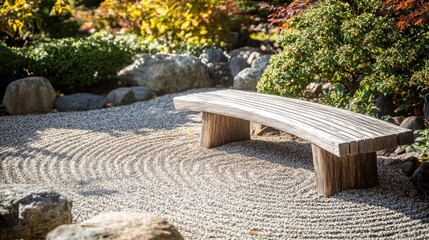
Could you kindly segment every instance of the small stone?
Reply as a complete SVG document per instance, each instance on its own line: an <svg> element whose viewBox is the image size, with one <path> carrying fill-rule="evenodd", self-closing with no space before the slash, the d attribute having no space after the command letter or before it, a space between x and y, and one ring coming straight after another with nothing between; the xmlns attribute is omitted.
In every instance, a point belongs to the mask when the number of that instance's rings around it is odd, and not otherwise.
<svg viewBox="0 0 429 240"><path fill-rule="evenodd" d="M396 117L392 117L388 119L388 122L392 123L396 125L400 126L400 125L404 119L403 117L397 116Z"/></svg>
<svg viewBox="0 0 429 240"><path fill-rule="evenodd" d="M41 77L29 77L21 79L11 82L7 87L3 100L2 104L6 107L8 112L12 115L23 115L28 114L47 113L51 111L54 106L54 102L56 98L56 94L52 86L49 81L45 78Z"/></svg>
<svg viewBox="0 0 429 240"><path fill-rule="evenodd" d="M261 57L262 55L262 53L258 52L252 52L247 59L247 63L250 65L257 59Z"/></svg>
<svg viewBox="0 0 429 240"><path fill-rule="evenodd" d="M154 239L173 240L182 240L183 238L174 226L159 217L141 213L119 212L111 212L98 215L79 224L65 225L59 226L48 234L46 238L48 240L58 240L66 239L71 240L84 239L88 240L109 239L121 240L132 239L150 240Z"/></svg>
<svg viewBox="0 0 429 240"><path fill-rule="evenodd" d="M205 64L210 63L214 63L227 62L228 60L228 59L225 55L222 50L218 49L211 48L204 51L203 52L200 56L201 61Z"/></svg>
<svg viewBox="0 0 429 240"><path fill-rule="evenodd" d="M206 65L211 81L215 83L215 85L221 86L226 88L232 86L233 84L233 79L229 63L225 62L220 62L218 63L209 63Z"/></svg>
<svg viewBox="0 0 429 240"><path fill-rule="evenodd" d="M242 47L231 51L229 54L231 57L231 58L239 56L247 60L253 52L260 52L260 49L253 47Z"/></svg>
<svg viewBox="0 0 429 240"><path fill-rule="evenodd" d="M106 98L102 96L97 95L88 93L76 93L57 98L55 102L55 106L58 111L85 111L89 110L100 109L104 107L106 103Z"/></svg>
<svg viewBox="0 0 429 240"><path fill-rule="evenodd" d="M312 82L306 87L305 91L308 97L313 98L318 97L322 91L323 84L321 83Z"/></svg>
<svg viewBox="0 0 429 240"><path fill-rule="evenodd" d="M417 190L426 194L429 192L429 162L425 161L426 162L421 163L419 167L415 171L411 178L414 185L416 186Z"/></svg>
<svg viewBox="0 0 429 240"><path fill-rule="evenodd" d="M324 83L322 87L322 90L328 91L332 89L333 86L332 83L328 82L329 83Z"/></svg>
<svg viewBox="0 0 429 240"><path fill-rule="evenodd" d="M243 90L256 91L256 86L262 75L262 71L260 69L254 68L246 68L237 75L234 79L234 83L233 87L234 89Z"/></svg>
<svg viewBox="0 0 429 240"><path fill-rule="evenodd" d="M246 68L250 67L250 65L248 64L246 59L240 56L236 56L238 57L232 57L230 61L230 67L232 76L235 77L243 70Z"/></svg>
<svg viewBox="0 0 429 240"><path fill-rule="evenodd" d="M41 239L45 237L48 232L62 224L68 224L72 222L72 217L71 213L72 203L63 196L48 187L31 185L17 184L4 184L0 186L0 239Z"/></svg>
<svg viewBox="0 0 429 240"><path fill-rule="evenodd" d="M419 161L418 158L414 157L410 157L404 161L401 165L400 167L402 172L408 176L412 176L416 169L417 169Z"/></svg>
<svg viewBox="0 0 429 240"><path fill-rule="evenodd" d="M413 131L420 129L424 129L425 127L425 123L422 116L412 116L403 120L401 124L400 125L401 127L409 129ZM418 136L419 135L415 133L413 138L417 138Z"/></svg>
<svg viewBox="0 0 429 240"><path fill-rule="evenodd" d="M145 101L151 99L155 95L153 91L150 89L146 87L136 86L132 87L131 88L131 89L134 95L135 101Z"/></svg>
<svg viewBox="0 0 429 240"><path fill-rule="evenodd" d="M263 55L257 58L251 63L251 67L253 68L257 68L263 70L265 70L269 64L269 62L272 56L271 54L266 54L268 55Z"/></svg>
<svg viewBox="0 0 429 240"><path fill-rule="evenodd" d="M109 93L106 98L107 98L107 102L112 103L113 106L118 106L130 104L136 101L133 91L129 88L123 87L124 88L119 88L115 89L110 92Z"/></svg>
<svg viewBox="0 0 429 240"><path fill-rule="evenodd" d="M398 155L406 153L406 149L404 148L398 148L393 152L397 155Z"/></svg>

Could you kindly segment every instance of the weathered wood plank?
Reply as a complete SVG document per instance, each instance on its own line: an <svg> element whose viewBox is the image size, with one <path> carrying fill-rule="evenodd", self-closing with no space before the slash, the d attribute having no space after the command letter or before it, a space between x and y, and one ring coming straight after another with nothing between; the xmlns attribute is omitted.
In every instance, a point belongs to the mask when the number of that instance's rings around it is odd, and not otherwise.
<svg viewBox="0 0 429 240"><path fill-rule="evenodd" d="M313 144L312 147L313 161L316 179L316 190L321 194L325 196L330 196L334 194L347 189L366 188L375 186L378 182L376 152L338 157L324 150Z"/></svg>
<svg viewBox="0 0 429 240"><path fill-rule="evenodd" d="M177 97L173 99L177 109L183 109L195 111L208 112L247 120L270 126L297 136L314 144L337 156L353 155L357 153L371 152L412 142L411 131L377 119L348 111L301 100L269 95L231 90L223 90Z"/></svg>
<svg viewBox="0 0 429 240"><path fill-rule="evenodd" d="M239 119L211 113L203 112L202 115L203 122L202 125L201 146L205 148L210 148L222 145L228 143L237 141L250 140L250 122L246 120Z"/></svg>

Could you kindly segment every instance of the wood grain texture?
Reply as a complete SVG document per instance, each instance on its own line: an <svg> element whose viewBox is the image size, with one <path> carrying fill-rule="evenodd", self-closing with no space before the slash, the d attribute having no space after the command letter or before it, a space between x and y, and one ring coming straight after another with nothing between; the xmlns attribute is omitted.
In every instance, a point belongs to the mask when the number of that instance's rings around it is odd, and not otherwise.
<svg viewBox="0 0 429 240"><path fill-rule="evenodd" d="M361 154L338 157L313 144L312 145L313 161L316 179L316 190L321 194L325 196L330 196L334 194L347 189L366 188L375 186L378 182L377 165L376 152L368 153L361 153Z"/></svg>
<svg viewBox="0 0 429 240"><path fill-rule="evenodd" d="M201 146L205 148L210 148L222 145L228 143L237 141L250 140L250 122L245 120L211 113L203 112L202 115L203 122L202 125Z"/></svg>
<svg viewBox="0 0 429 240"><path fill-rule="evenodd" d="M218 91L208 92L175 97L174 102L176 109L206 112L247 120L269 126L290 133L316 145L337 156L354 155L360 153L368 153L413 142L412 131L381 120L345 110L302 100L235 90L220 90Z"/></svg>

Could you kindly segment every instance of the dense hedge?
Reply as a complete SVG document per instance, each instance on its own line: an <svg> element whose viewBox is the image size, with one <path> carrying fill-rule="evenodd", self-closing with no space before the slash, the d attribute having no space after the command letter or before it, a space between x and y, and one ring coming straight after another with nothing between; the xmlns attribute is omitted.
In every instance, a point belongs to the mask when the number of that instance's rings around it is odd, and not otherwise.
<svg viewBox="0 0 429 240"><path fill-rule="evenodd" d="M152 53L159 52L163 45L155 41L150 42L142 38L135 35L119 35L114 37L108 34L101 33L84 38L72 38L54 39L49 42L41 42L33 44L26 48L19 48L9 47L0 44L0 99L3 97L4 90L9 83L14 80L31 75L42 76L50 80L55 89L68 93L79 91L84 91L94 85L114 79L118 71L132 62L132 58L135 54L142 53ZM204 49L202 46L182 46L180 45L171 50L175 53L185 53L198 56Z"/></svg>
<svg viewBox="0 0 429 240"><path fill-rule="evenodd" d="M146 43L141 43L134 36L118 37L114 38L106 35L96 35L96 36L85 38L67 38L34 44L26 48L12 48L1 45L0 48L0 85L3 90L8 83L19 78L31 75L43 76L49 79L55 88L64 92L82 91L95 84L110 80L116 76L117 71L132 62L132 56L137 53L145 52L149 51Z"/></svg>
<svg viewBox="0 0 429 240"><path fill-rule="evenodd" d="M282 33L277 43L285 49L282 53L273 57L258 86L259 92L296 97L305 97L302 90L311 82L329 82L335 84L333 90L324 94L324 101L329 104L368 114L375 115L373 104L376 97L380 94L393 96L395 106L399 109L414 107L421 103L429 87L429 38L427 26L422 26L402 32L395 26L396 21L393 17L386 15L383 9L383 1L353 1L321 0L317 5L309 8L288 21L289 29Z"/></svg>
<svg viewBox="0 0 429 240"><path fill-rule="evenodd" d="M7 86L11 81L24 77L28 75L28 66L31 65L26 57L23 56L19 49L14 48L10 48L0 44L0 100L1 100L5 90Z"/></svg>

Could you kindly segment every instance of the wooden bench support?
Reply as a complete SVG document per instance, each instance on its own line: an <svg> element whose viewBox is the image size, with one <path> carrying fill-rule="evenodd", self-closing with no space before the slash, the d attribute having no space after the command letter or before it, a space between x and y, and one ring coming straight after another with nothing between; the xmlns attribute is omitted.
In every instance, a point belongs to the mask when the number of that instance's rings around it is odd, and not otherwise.
<svg viewBox="0 0 429 240"><path fill-rule="evenodd" d="M349 155L341 157L338 157L313 144L312 146L313 161L316 179L316 190L321 194L325 196L330 196L343 190L361 188L367 188L375 186L378 182L376 155L376 152L366 153L362 153L355 155Z"/></svg>
<svg viewBox="0 0 429 240"><path fill-rule="evenodd" d="M201 142L201 146L205 148L210 148L222 145L228 143L237 141L250 140L250 123L249 121L236 118L211 113L203 112L202 115L202 125Z"/></svg>

